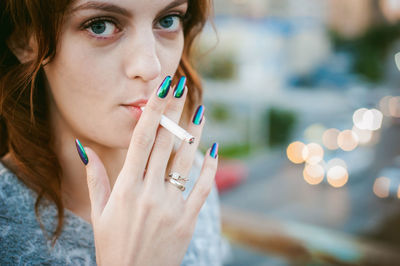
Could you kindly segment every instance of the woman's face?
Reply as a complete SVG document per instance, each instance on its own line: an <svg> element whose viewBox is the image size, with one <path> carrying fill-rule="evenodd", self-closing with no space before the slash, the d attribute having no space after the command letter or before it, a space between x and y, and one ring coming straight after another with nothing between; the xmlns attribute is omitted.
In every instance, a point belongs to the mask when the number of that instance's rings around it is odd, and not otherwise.
<svg viewBox="0 0 400 266"><path fill-rule="evenodd" d="M96 1L76 0L67 12L55 58L44 67L48 83L52 122L58 132L70 131L73 136L88 141L110 147L127 148L134 127L140 114L122 105L131 103L144 104L151 94L159 85L166 75L174 75L178 67L182 53L184 44L182 21L187 9L187 0L122 0Z"/></svg>

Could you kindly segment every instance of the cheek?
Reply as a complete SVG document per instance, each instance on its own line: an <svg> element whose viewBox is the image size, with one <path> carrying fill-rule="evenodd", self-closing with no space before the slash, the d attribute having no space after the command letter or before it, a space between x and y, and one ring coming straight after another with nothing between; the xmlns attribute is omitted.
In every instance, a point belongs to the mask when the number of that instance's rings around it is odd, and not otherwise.
<svg viewBox="0 0 400 266"><path fill-rule="evenodd" d="M76 42L66 42L58 50L57 56L44 68L49 85L49 90L54 111L60 115L53 116L62 118L55 123L64 123L79 135L83 135L93 140L100 142L107 143L107 139L114 139L108 129L110 124L114 125L119 131L130 130L130 124L124 116L117 112L115 106L119 104L115 96L118 95L116 83L116 73L110 70L115 69L108 58L93 54L93 50L85 49L85 45L80 44Z"/></svg>
<svg viewBox="0 0 400 266"><path fill-rule="evenodd" d="M161 63L163 69L163 73L166 73L171 74L175 73L179 65L181 57L183 52L184 42L183 34L181 34L176 40L167 42L161 45L162 49L159 53L159 55Z"/></svg>
<svg viewBox="0 0 400 266"><path fill-rule="evenodd" d="M53 61L45 67L45 70L54 99L59 105L70 106L74 106L80 108L87 108L94 105L101 106L112 102L112 95L116 95L118 87L116 83L118 76L113 69L116 69L115 60L110 60L114 55L106 53L102 54L97 51L81 38L76 37L69 33L68 38L64 38Z"/></svg>

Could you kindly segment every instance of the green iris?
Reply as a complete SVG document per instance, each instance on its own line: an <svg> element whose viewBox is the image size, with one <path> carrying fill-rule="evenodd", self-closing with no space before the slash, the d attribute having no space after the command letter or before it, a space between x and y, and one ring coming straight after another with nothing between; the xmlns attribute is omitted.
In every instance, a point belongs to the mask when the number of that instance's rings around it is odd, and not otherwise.
<svg viewBox="0 0 400 266"><path fill-rule="evenodd" d="M165 28L168 28L172 26L174 22L174 17L172 16L168 16L160 20L160 25Z"/></svg>
<svg viewBox="0 0 400 266"><path fill-rule="evenodd" d="M94 22L91 26L91 31L92 29L93 33L97 34L101 34L105 32L106 28L106 23L103 21L97 21L99 22Z"/></svg>

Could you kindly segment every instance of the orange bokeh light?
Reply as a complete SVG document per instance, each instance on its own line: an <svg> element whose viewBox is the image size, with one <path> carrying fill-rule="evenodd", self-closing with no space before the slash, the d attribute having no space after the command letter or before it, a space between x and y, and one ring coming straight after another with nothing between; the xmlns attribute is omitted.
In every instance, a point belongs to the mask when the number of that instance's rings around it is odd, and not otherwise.
<svg viewBox="0 0 400 266"><path fill-rule="evenodd" d="M334 166L327 171L327 179L329 184L334 187L337 188L344 186L347 183L348 179L348 174L347 169L342 166L338 165L336 166Z"/></svg>
<svg viewBox="0 0 400 266"><path fill-rule="evenodd" d="M304 179L307 183L312 185L316 185L322 182L323 178L324 178L325 172L324 168L320 165L319 164L313 165L307 164L304 169L303 171L303 175Z"/></svg>
<svg viewBox="0 0 400 266"><path fill-rule="evenodd" d="M297 141L290 144L287 149L287 156L290 161L296 164L300 164L304 162L308 156L308 149L305 144L299 141Z"/></svg>

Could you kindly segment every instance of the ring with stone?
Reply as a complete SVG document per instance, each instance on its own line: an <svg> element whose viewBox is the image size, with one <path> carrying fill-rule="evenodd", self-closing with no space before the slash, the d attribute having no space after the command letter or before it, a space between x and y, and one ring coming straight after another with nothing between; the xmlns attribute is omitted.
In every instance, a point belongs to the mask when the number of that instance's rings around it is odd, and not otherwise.
<svg viewBox="0 0 400 266"><path fill-rule="evenodd" d="M179 173L175 172L171 172L168 176L172 179L173 179L179 182L180 181L186 182L190 180L187 178L182 177Z"/></svg>

